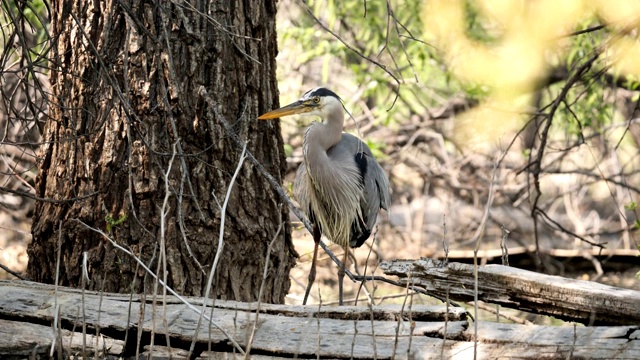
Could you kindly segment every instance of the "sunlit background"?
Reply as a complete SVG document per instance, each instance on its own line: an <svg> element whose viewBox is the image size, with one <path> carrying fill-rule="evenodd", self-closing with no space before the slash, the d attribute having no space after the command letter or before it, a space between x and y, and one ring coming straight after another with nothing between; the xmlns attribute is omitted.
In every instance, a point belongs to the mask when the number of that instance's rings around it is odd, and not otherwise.
<svg viewBox="0 0 640 360"><path fill-rule="evenodd" d="M423 1L309 0L282 0L278 2L279 54L277 58L280 104L291 103L312 87L326 86L342 97L349 112L345 130L361 137L370 146L392 181L391 211L383 215L374 235L364 246L355 250L350 270L363 274L383 275L378 266L380 262L396 258L449 257L450 261L469 262L478 244L480 262L502 263L501 245L507 246L511 266L638 289L638 204L640 197L640 95L640 46L639 37L640 1L460 0ZM12 194L2 194L0 217L0 262L15 271L25 271L33 200ZM292 284L287 303L300 305L307 280L314 240L292 214L296 250L302 255L291 274ZM407 289L368 282L363 287L346 280L346 298L381 303L406 301ZM312 119L295 117L282 119L288 165L287 189L301 160L302 133ZM2 153L0 180L6 188L20 188L20 183L34 183L36 155L29 153L13 163L5 160L14 155ZM337 299L337 267L322 253L316 285L311 292L313 303L333 304ZM37 129L13 128L3 135L17 142L36 142ZM413 303L438 303L428 296L411 296ZM6 71L1 76L5 87L17 80ZM46 43L34 27L32 43ZM343 250L332 244L331 249L339 256ZM33 1L34 6L44 6L42 1Z"/></svg>
<svg viewBox="0 0 640 360"><path fill-rule="evenodd" d="M372 148L392 181L392 209L381 221L374 239L355 251L357 271L382 275L376 267L380 261L397 258L444 257L447 246L450 258L464 261L470 259L478 234L482 234L479 248L484 261L500 262L500 242L505 241L512 259L511 265L565 276L609 282L614 285L640 288L635 275L638 268L611 258L632 259L638 254L638 202L640 127L638 120L638 32L640 4L631 0L612 3L603 1L308 1L281 0L277 23L279 36L278 75L281 104L291 103L312 87L326 86L342 97L353 118L347 120L345 131L360 135ZM288 302L301 303L313 246L312 238L298 223L295 246L302 255L292 275L293 283ZM302 132L313 118L284 118L283 124L291 182L301 159ZM337 268L325 255L319 265L319 287L311 291L315 302L331 303L337 299ZM348 281L348 298L375 298L374 302L401 301L406 290L369 283L362 289ZM492 181L494 196L483 232L477 232L484 216ZM423 295L414 301L431 301ZM331 247L337 254L343 251L337 246Z"/></svg>

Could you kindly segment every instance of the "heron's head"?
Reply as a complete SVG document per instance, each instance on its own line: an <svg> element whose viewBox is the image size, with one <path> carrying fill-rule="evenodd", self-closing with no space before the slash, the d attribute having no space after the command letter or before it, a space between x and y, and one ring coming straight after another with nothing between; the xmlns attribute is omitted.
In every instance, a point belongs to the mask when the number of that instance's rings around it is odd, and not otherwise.
<svg viewBox="0 0 640 360"><path fill-rule="evenodd" d="M304 114L310 116L316 115L325 120L330 114L343 111L341 99L332 91L322 87L318 87L307 92L297 101L293 103L259 116L258 118L263 120L279 118L285 116L297 114Z"/></svg>

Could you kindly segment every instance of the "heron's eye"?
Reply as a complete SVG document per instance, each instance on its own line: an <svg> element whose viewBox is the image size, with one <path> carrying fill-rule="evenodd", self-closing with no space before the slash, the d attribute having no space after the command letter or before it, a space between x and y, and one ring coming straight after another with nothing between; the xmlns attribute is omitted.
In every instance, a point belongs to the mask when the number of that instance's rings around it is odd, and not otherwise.
<svg viewBox="0 0 640 360"><path fill-rule="evenodd" d="M314 97L313 100L314 103L318 104L320 102L320 98L318 97Z"/></svg>

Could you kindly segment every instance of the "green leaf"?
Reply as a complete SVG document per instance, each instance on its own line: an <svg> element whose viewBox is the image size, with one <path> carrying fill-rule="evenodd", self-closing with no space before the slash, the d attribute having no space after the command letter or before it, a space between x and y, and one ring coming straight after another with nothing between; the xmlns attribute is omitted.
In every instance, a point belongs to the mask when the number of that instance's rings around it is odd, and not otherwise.
<svg viewBox="0 0 640 360"><path fill-rule="evenodd" d="M107 224L106 227L107 232L110 233L113 228L121 224L125 221L127 217L126 214L122 214L116 221L110 214L105 215L105 220Z"/></svg>

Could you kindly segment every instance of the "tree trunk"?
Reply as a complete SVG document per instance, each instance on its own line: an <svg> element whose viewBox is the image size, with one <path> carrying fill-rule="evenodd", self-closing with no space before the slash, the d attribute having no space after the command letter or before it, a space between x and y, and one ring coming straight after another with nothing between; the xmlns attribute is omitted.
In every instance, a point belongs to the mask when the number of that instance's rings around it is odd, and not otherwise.
<svg viewBox="0 0 640 360"><path fill-rule="evenodd" d="M218 104L220 111L252 153L277 180L284 175L285 161L279 123L255 121L258 114L277 106L275 1L126 1L53 0L52 34L57 35L52 46L52 96L50 116L45 126L39 176L35 190L44 200L36 203L29 256L28 275L34 280L52 283L57 276L61 285L78 286L82 283L83 252L87 252L88 288L113 292L146 291L155 283L131 257L114 246L95 230L106 232L110 238L139 257L153 272L166 266L167 284L182 294L202 296L217 249L225 197L241 153L213 112L197 94L202 85ZM263 301L282 303L291 283L288 275L296 256L291 243L287 209L264 178L249 163L244 163L231 191L225 215L223 252L215 273L213 296L244 301L257 301L269 243L275 238L269 257ZM61 247L59 272L56 276L57 248Z"/></svg>

